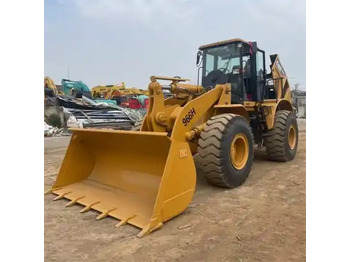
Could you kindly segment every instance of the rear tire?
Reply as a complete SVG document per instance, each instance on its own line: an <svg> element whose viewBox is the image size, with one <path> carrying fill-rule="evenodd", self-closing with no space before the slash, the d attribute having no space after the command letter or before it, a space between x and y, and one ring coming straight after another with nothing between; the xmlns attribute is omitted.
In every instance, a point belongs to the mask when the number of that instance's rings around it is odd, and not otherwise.
<svg viewBox="0 0 350 262"><path fill-rule="evenodd" d="M285 110L281 110L276 112L274 127L270 130L268 132L265 138L265 143L267 155L270 160L282 162L286 162L292 160L295 156L297 150L298 142L298 127L296 117L294 113L290 111Z"/></svg>
<svg viewBox="0 0 350 262"><path fill-rule="evenodd" d="M198 145L198 161L197 165L200 172L204 174L209 183L222 187L233 188L242 184L249 175L253 161L254 152L253 145L254 145L252 133L248 122L243 117L232 114L222 114L213 117L207 121L207 125L201 133Z"/></svg>

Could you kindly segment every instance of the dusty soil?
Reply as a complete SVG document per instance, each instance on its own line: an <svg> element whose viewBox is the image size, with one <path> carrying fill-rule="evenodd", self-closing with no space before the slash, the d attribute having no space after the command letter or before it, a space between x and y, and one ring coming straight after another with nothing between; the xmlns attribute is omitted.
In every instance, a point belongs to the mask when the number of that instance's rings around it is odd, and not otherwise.
<svg viewBox="0 0 350 262"><path fill-rule="evenodd" d="M184 213L169 221L160 229L141 239L135 236L140 230L130 225L126 225L119 228L113 226L119 221L109 217L100 221L96 221L97 212L91 211L83 214L79 213L82 207L77 205L68 208L64 207L68 200L53 201L54 195L45 195L45 261L238 261L305 261L306 221L305 199L306 149L306 123L303 119L299 123L299 144L297 156L293 161L286 163L278 163L267 161L264 150L256 150L253 168L246 182L239 188L228 190L208 185L202 177L198 177L196 192L192 203ZM70 137L45 138L45 190L49 189L57 174Z"/></svg>

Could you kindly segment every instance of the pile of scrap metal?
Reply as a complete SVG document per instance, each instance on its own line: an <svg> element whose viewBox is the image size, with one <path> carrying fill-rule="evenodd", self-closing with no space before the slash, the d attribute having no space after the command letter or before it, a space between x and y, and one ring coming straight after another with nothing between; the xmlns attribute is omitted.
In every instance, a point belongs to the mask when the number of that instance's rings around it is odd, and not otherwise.
<svg viewBox="0 0 350 262"><path fill-rule="evenodd" d="M293 108L295 109L297 117L300 118L306 118L306 91L300 90L298 88L299 84L295 84L295 89L291 91L292 95L292 100Z"/></svg>
<svg viewBox="0 0 350 262"><path fill-rule="evenodd" d="M121 130L119 129L128 130L132 129L141 123L145 112L120 107L120 106L110 104L103 102L96 103L96 102L84 96L80 99L58 96L58 97L66 115L68 115L67 126L69 128L103 128Z"/></svg>
<svg viewBox="0 0 350 262"><path fill-rule="evenodd" d="M122 107L117 105L115 100L92 100L91 93L86 85L81 81L75 81L62 79L62 87L60 90L49 77L44 77L44 84L45 94L44 103L47 115L56 114L59 118L63 119L58 126L67 128L97 128L130 130L139 127L146 112L147 108L141 108L138 110ZM59 112L52 112L52 108L60 108ZM49 122L48 123L55 125Z"/></svg>
<svg viewBox="0 0 350 262"><path fill-rule="evenodd" d="M70 116L67 122L67 126L70 128L77 128L75 127L84 128L98 128L119 129L131 130L134 126L134 123L123 111L119 110L86 110L78 109L64 108L64 112L71 115Z"/></svg>
<svg viewBox="0 0 350 262"><path fill-rule="evenodd" d="M44 135L45 137L60 136L68 136L70 135L65 128L60 128L49 125L44 121Z"/></svg>

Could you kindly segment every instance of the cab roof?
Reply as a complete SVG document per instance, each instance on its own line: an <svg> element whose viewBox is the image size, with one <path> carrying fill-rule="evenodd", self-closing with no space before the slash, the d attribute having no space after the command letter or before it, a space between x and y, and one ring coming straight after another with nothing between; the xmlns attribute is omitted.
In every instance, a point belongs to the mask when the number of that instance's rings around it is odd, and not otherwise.
<svg viewBox="0 0 350 262"><path fill-rule="evenodd" d="M240 42L248 44L248 42L240 38L235 38L227 40L211 43L212 44L209 44L203 45L199 47L199 50L202 50L210 47L214 47L221 46L231 43Z"/></svg>

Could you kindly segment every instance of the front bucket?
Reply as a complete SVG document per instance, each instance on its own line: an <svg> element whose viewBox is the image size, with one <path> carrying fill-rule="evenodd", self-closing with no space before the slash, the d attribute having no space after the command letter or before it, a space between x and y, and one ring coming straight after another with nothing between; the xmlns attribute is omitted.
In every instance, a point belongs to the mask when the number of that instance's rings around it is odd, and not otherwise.
<svg viewBox="0 0 350 262"><path fill-rule="evenodd" d="M72 200L66 205L68 206L78 203L85 206L81 212L93 209L102 213L97 217L98 220L109 215L120 220L117 226L128 223L143 229L138 236L142 236L162 226L163 222L179 214L186 209L194 194L196 179L195 167L188 143L172 141L166 133L156 132L145 132L101 130L73 129L72 137L55 183L50 191L58 196L54 199L66 198Z"/></svg>

